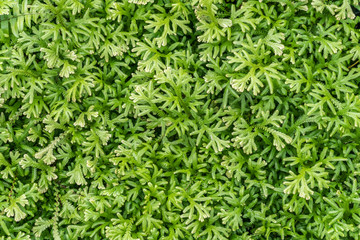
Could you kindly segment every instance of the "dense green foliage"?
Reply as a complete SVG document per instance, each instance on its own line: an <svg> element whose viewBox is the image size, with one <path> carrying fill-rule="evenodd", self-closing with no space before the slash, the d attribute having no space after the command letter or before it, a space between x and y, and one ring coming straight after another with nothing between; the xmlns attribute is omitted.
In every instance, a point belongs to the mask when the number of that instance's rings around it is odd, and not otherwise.
<svg viewBox="0 0 360 240"><path fill-rule="evenodd" d="M360 92L359 88L360 70L357 64L360 58L358 0L264 0L260 1L186 0L0 0L0 240L15 239L53 239L166 240L189 239L214 240L237 239L360 239L360 187L357 182L360 174Z"/></svg>

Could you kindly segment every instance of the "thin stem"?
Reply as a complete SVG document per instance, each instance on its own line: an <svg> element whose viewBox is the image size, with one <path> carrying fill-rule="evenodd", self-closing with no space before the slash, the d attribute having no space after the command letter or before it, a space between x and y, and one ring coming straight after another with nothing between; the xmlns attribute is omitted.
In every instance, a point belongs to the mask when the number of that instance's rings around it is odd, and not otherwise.
<svg viewBox="0 0 360 240"><path fill-rule="evenodd" d="M12 19L17 18L22 16L33 15L40 14L38 13L25 13L27 14L15 15L14 16L3 19L2 20L0 15L0 23L4 21L8 21Z"/></svg>
<svg viewBox="0 0 360 240"><path fill-rule="evenodd" d="M350 69L359 63L359 60L358 60L350 66L347 68Z"/></svg>

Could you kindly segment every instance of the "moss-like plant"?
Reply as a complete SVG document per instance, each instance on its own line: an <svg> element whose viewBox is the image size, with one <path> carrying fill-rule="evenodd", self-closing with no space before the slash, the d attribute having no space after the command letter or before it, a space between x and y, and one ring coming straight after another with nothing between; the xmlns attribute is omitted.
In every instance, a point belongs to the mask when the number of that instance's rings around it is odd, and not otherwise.
<svg viewBox="0 0 360 240"><path fill-rule="evenodd" d="M360 172L360 89L359 0L264 0L260 1L186 0L0 0L0 240L21 239L71 239L148 240L305 239L360 239L360 188L358 184Z"/></svg>

